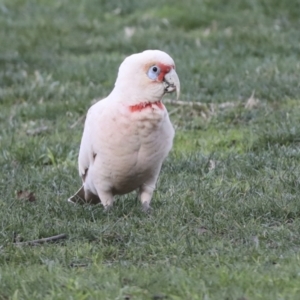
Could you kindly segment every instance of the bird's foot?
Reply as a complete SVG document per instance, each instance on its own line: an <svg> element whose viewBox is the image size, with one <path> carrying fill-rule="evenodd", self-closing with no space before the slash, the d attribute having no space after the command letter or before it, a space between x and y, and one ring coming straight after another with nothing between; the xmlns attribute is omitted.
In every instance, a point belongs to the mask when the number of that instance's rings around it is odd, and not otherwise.
<svg viewBox="0 0 300 300"><path fill-rule="evenodd" d="M112 204L104 206L104 212L107 213L112 209L113 205L114 204Z"/></svg>
<svg viewBox="0 0 300 300"><path fill-rule="evenodd" d="M152 213L153 210L149 203L145 202L147 203L143 203L142 206L142 210L143 212L148 214Z"/></svg>

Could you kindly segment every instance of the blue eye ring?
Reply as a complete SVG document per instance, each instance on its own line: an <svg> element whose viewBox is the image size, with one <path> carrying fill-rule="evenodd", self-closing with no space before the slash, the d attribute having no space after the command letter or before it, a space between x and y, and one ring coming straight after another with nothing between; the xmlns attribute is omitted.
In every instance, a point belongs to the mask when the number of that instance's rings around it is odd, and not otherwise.
<svg viewBox="0 0 300 300"><path fill-rule="evenodd" d="M154 65L150 67L147 73L148 77L153 80L156 80L160 74L161 72L160 68L156 65Z"/></svg>

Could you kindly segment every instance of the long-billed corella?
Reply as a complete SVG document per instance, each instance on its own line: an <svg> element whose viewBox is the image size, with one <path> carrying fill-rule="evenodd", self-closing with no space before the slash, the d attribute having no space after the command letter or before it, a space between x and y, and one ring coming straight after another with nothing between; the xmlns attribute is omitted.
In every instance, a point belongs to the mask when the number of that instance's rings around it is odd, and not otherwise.
<svg viewBox="0 0 300 300"><path fill-rule="evenodd" d="M120 66L117 79L113 90L106 98L97 102L89 109L86 119L80 147L78 162L80 174L83 184L74 196L67 200L74 202L83 201L89 203L97 203L101 202L106 209L113 205L114 196L128 193L135 190L139 190L139 197L144 211L149 210L152 197L162 164L172 147L174 135L174 130L165 107L162 102L163 95L176 91L178 97L180 90L180 83L175 68L174 60L166 53L158 50L149 50L127 57Z"/></svg>

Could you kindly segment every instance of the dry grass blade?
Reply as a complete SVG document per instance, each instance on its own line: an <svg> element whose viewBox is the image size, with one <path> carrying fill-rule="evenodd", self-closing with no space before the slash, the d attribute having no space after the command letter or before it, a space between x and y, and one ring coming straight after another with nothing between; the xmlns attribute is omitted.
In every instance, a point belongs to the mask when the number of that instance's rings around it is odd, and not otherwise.
<svg viewBox="0 0 300 300"><path fill-rule="evenodd" d="M70 126L71 129L75 128L79 123L84 121L86 115L85 114L80 117L71 125Z"/></svg>
<svg viewBox="0 0 300 300"><path fill-rule="evenodd" d="M259 99L255 98L255 90L254 90L251 95L249 99L247 101L245 105L245 109L251 109L255 108L259 105L260 101Z"/></svg>

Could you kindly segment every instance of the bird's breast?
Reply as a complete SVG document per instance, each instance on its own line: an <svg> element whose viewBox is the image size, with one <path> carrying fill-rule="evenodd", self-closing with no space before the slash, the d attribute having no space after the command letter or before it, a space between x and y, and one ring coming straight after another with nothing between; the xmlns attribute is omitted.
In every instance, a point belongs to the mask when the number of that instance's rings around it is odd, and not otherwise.
<svg viewBox="0 0 300 300"><path fill-rule="evenodd" d="M102 154L99 158L101 160L98 170L105 175L110 178L113 190L118 194L126 193L137 188L155 173L159 171L162 163L172 146L174 131L165 108L155 105L146 107L138 111L132 111L127 107L123 107L110 117L113 123L110 127L106 127L105 132L101 132L105 135L101 140L106 144L99 148Z"/></svg>
<svg viewBox="0 0 300 300"><path fill-rule="evenodd" d="M167 111L161 101L150 103L141 103L137 105L131 106L128 107L127 117L131 124L132 124L131 129L133 133L137 135L141 138L145 138L153 134L155 135L157 130L159 131L167 115Z"/></svg>

